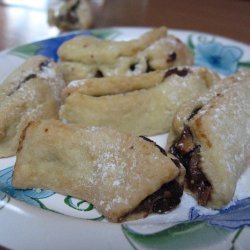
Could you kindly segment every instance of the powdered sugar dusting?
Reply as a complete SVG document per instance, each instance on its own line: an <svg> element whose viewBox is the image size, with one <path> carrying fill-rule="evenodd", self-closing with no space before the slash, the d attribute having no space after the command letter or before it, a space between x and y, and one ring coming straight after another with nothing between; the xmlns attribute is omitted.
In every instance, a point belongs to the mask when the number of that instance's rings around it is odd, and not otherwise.
<svg viewBox="0 0 250 250"><path fill-rule="evenodd" d="M238 177L242 172L247 164L246 159L250 152L246 150L250 142L249 136L250 112L250 83L249 79L243 77L245 74L240 73L238 78L237 75L230 80L226 79L225 83L220 84L212 88L209 93L197 99L203 104L203 106L194 119L198 119L200 117L204 118L207 114L210 120L205 123L209 122L211 131L209 136L211 136L214 143L218 142L216 146L223 158L228 170L234 175Z"/></svg>
<svg viewBox="0 0 250 250"><path fill-rule="evenodd" d="M125 150L121 139L118 137L111 142L107 137L106 147L100 151L100 147L103 147L103 145L97 144L91 142L87 142L90 152L94 159L93 160L92 164L94 167L94 171L92 175L87 181L92 185L99 185L100 182L107 188L111 190L112 194L112 199L106 197L111 195L103 193L102 202L100 202L100 205L104 206L106 211L108 211L116 204L127 204L128 202L127 197L121 195L119 189L125 186L127 171L131 171L131 170L135 165L128 165L126 157L121 156ZM86 129L90 133L97 133L101 129L97 127L90 127ZM129 186L129 183L126 184Z"/></svg>
<svg viewBox="0 0 250 250"><path fill-rule="evenodd" d="M79 181L79 185L84 182L84 185L91 189L94 187L99 198L94 204L98 204L104 211L108 212L112 209L124 209L127 205L131 210L130 206L136 202L134 197L146 196L150 189L150 184L152 184L152 177L153 179L153 187L158 180L161 184L162 179L154 180L155 176L149 168L149 173L145 170L155 162L157 167L162 163L164 167L166 163L165 157L155 146L141 138L139 138L118 132L112 129L91 126L87 128L82 128L85 140L80 142L85 149L84 152L87 152L84 157L84 163L81 168L88 168L89 174L83 175ZM144 155L143 151L148 152L150 144L156 151L152 150L150 155ZM144 188L143 182L147 186L149 186L149 190ZM134 195L138 188L141 188L138 192L139 194ZM159 171L164 171L165 167L163 168L159 167ZM145 165L141 162L145 161Z"/></svg>
<svg viewBox="0 0 250 250"><path fill-rule="evenodd" d="M75 88L81 86L83 86L86 82L86 80L73 80L75 81L71 81L68 85L67 87L70 88Z"/></svg>
<svg viewBox="0 0 250 250"><path fill-rule="evenodd" d="M64 82L62 74L59 72L57 72L56 65L52 62L51 62L47 65L49 66L42 67L42 70L38 71L37 76L47 80L47 82L51 89L53 93L54 97L57 101L61 101L61 92L62 90L65 86L65 82Z"/></svg>
<svg viewBox="0 0 250 250"><path fill-rule="evenodd" d="M42 70L38 71L37 75L39 75L37 76L45 79L52 79L57 77L57 75L55 69L51 67L43 67Z"/></svg>

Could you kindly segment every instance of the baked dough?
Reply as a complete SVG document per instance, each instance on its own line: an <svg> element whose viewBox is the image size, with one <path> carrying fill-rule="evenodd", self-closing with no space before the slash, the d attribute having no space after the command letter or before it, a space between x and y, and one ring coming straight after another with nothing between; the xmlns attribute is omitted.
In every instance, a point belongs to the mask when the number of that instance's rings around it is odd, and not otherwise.
<svg viewBox="0 0 250 250"><path fill-rule="evenodd" d="M60 193L85 200L93 204L97 210L110 220L116 222L122 220L133 212L140 203L145 203L145 198L162 188L162 186L175 183L174 189L165 191L166 197L162 199L155 199L158 206L161 200L167 206L169 206L168 202L173 202L171 199L177 199L175 206L180 202L180 197L182 194L183 187L174 181L177 177L179 182L183 173L183 168L174 157L170 155L166 155L164 150L160 148L150 141L137 137L128 134L124 134L109 128L93 127L84 128L80 126L71 124L67 125L57 120L43 120L29 123L21 136L16 163L14 168L13 183L14 187L23 189L32 188L47 188ZM145 211L137 209L138 215L145 216ZM175 198L172 195L178 196Z"/></svg>
<svg viewBox="0 0 250 250"><path fill-rule="evenodd" d="M187 169L186 181L187 187L194 195L198 200L201 205L206 205L210 207L219 208L229 203L233 197L238 179L250 163L250 132L249 128L250 124L250 70L240 72L235 75L222 80L219 84L212 87L207 94L201 96L196 100L187 102L180 106L174 118L172 131L169 136L168 146L170 146L169 151L176 155Z"/></svg>
<svg viewBox="0 0 250 250"><path fill-rule="evenodd" d="M129 41L112 41L99 39L92 36L79 36L63 43L58 50L58 54L60 59L59 64L64 74L64 78L68 82L79 79L117 75L136 75L154 70L165 69L175 66L184 65L192 65L193 61L193 57L188 48L178 39L171 35L167 35L167 30L165 27L161 27L148 32L137 39Z"/></svg>
<svg viewBox="0 0 250 250"><path fill-rule="evenodd" d="M58 108L59 110L61 92L65 85L62 76L58 71L55 64L42 56L36 56L29 59L18 68L9 76L4 81L0 86L0 157L6 157L15 155L20 135L23 129L27 124L31 120L39 118L54 118L58 117Z"/></svg>
<svg viewBox="0 0 250 250"><path fill-rule="evenodd" d="M194 98L208 90L208 89L218 77L217 75L204 68L194 68L181 67L177 68L172 68L168 70L156 71L136 76L116 76L99 79L94 79L75 81L69 84L67 88L62 92L66 98L64 104L60 110L60 119L66 122L82 124L86 126L109 126L125 132L129 132L138 135L153 135L168 132L171 126L172 119L175 112L179 105L184 101Z"/></svg>

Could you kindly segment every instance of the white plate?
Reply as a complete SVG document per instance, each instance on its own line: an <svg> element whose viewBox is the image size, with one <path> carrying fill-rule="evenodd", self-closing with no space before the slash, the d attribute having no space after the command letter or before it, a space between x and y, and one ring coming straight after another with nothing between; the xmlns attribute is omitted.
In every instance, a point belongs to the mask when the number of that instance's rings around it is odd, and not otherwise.
<svg viewBox="0 0 250 250"><path fill-rule="evenodd" d="M89 203L60 195L47 190L15 190L11 185L11 179L15 157L0 159L0 244L13 249L119 249L160 249L164 248L175 249L212 249L216 248L223 249L229 249L233 247L247 248L248 239L250 232L247 226L250 225L250 190L248 183L250 173L246 172L239 182L234 199L227 208L219 211L205 209L198 206L192 198L185 194L180 207L168 214L150 216L146 219L124 224L114 224L107 222ZM191 31L170 30L169 33L174 34L189 46L194 52L196 65L209 67L222 75L231 75L241 67L250 67L250 46L242 43L208 34ZM85 32L78 32L68 33L59 37L41 41L11 49L0 54L0 75L2 80L27 58L38 53L57 60L56 50L61 43L80 33L97 36L104 39L125 40L136 38L150 29L146 28L113 28L111 29L98 29ZM166 136L162 135L151 138L163 147L165 143Z"/></svg>

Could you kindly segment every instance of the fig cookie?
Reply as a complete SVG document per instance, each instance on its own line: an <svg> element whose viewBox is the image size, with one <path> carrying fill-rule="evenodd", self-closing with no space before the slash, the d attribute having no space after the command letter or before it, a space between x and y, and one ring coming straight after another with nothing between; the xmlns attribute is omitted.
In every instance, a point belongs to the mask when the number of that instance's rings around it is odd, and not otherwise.
<svg viewBox="0 0 250 250"><path fill-rule="evenodd" d="M23 189L36 188L46 188L65 195L69 195L92 203L98 211L109 220L114 222L142 218L151 213L162 213L178 206L183 192L183 177L185 169L172 154L166 154L164 150L148 139L134 136L104 127L85 127L73 124L64 124L57 120L43 120L29 123L21 136L16 163L14 168L13 183L14 187Z"/></svg>
<svg viewBox="0 0 250 250"><path fill-rule="evenodd" d="M66 82L86 78L103 77L117 75L138 75L147 72L157 70L161 70L176 66L193 64L193 57L187 46L174 36L167 34L167 29L164 27L160 27L152 30L146 33L137 39L126 41L116 41L104 40L91 36L79 36L63 43L58 49L59 63L65 78Z"/></svg>
<svg viewBox="0 0 250 250"><path fill-rule="evenodd" d="M156 71L142 74L138 76L115 76L97 79L88 79L72 82L62 91L65 98L64 103L61 107L59 113L60 119L67 123L76 123L88 126L105 126L112 127L124 132L128 132L137 135L154 135L169 132L175 111L182 102L196 97L205 92L218 80L218 76L205 68L179 67L166 70Z"/></svg>
<svg viewBox="0 0 250 250"><path fill-rule="evenodd" d="M42 56L36 56L29 59L20 66L0 84L0 157L6 157L15 155L20 135L24 128L30 120L46 118L54 118L58 117L58 112L61 101L61 92L65 85L62 75L59 71L55 63Z"/></svg>
<svg viewBox="0 0 250 250"><path fill-rule="evenodd" d="M168 151L175 155L183 164L186 168L186 184L187 190L192 193L200 205L208 206L214 208L220 208L228 204L233 198L237 182L241 175L250 163L250 152L249 148L250 142L250 132L249 128L250 124L250 70L245 70L227 78L221 80L219 84L215 85L205 94L194 100L183 103L179 108L174 117L172 130L168 138Z"/></svg>

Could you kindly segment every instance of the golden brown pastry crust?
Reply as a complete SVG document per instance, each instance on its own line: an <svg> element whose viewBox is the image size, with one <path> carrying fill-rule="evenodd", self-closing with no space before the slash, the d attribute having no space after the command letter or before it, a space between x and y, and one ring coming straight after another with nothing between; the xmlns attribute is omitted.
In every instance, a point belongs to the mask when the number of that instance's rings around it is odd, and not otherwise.
<svg viewBox="0 0 250 250"><path fill-rule="evenodd" d="M66 125L56 120L31 122L24 131L21 137L13 178L13 185L17 188L47 188L63 194L70 195L91 202L96 208L100 212L111 221L117 221L138 206L142 200L159 189L164 184L176 178L180 171L171 158L162 153L161 150L152 143L141 138L126 134L107 128L90 127L86 128L76 125Z"/></svg>

